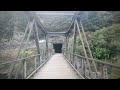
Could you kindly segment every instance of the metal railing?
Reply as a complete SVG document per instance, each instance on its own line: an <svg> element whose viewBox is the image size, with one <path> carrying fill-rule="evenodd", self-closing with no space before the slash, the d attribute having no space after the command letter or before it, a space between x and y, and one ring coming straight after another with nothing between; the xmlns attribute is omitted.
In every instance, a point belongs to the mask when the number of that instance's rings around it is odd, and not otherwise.
<svg viewBox="0 0 120 90"><path fill-rule="evenodd" d="M41 67L45 64L54 53L53 51L49 51L48 53L38 54L28 57L19 59L17 60L10 61L5 63L0 64L0 79L28 79ZM10 74L10 67L14 64L15 64L12 72Z"/></svg>
<svg viewBox="0 0 120 90"><path fill-rule="evenodd" d="M64 56L65 56L70 63L71 63L78 73L79 73L86 79L119 79L120 77L120 75L116 75L116 73L120 73L120 66L117 66L106 62L94 59L83 57L85 56L82 56L74 54L64 51L63 52ZM97 75L99 77L96 77L96 75L95 70L93 66L92 61L94 61L97 67L97 72L98 70ZM92 63L90 63L91 70L90 72L87 64L87 60L88 60ZM74 59L73 61L73 57L74 55Z"/></svg>

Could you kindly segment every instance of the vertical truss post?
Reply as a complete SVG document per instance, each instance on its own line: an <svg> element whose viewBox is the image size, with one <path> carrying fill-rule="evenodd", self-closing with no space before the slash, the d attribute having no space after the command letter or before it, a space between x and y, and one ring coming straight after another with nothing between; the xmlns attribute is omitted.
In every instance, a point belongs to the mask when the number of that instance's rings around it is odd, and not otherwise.
<svg viewBox="0 0 120 90"><path fill-rule="evenodd" d="M87 54L83 40L82 35L80 31L80 30L77 20L75 20L75 21L77 25L77 29L79 33L79 35L83 48L84 53L86 58L88 57ZM88 60L89 59L85 59L87 60L87 63L89 70L90 73L88 74L91 74L91 69L90 64Z"/></svg>
<svg viewBox="0 0 120 90"><path fill-rule="evenodd" d="M102 63L100 63L100 78L103 79L108 79L108 72L107 68L108 66Z"/></svg>
<svg viewBox="0 0 120 90"><path fill-rule="evenodd" d="M74 39L73 44L73 54L75 53L76 47L76 35L77 37L76 33L77 35L76 25L74 21L74 33L73 36L74 38L73 41ZM73 57L73 63L75 66L75 59L74 54Z"/></svg>
<svg viewBox="0 0 120 90"><path fill-rule="evenodd" d="M46 37L46 61L48 57L48 36L46 35L45 39Z"/></svg>
<svg viewBox="0 0 120 90"><path fill-rule="evenodd" d="M84 59L80 58L81 62L81 71L83 75L83 60Z"/></svg>
<svg viewBox="0 0 120 90"><path fill-rule="evenodd" d="M89 53L91 58L93 59L92 52L91 52L89 44L85 34L83 26L81 21L80 19L80 24L83 34L85 38L86 43L88 48ZM97 71L97 69L94 61L92 61L93 64L95 69L96 77L97 78L98 78Z"/></svg>
<svg viewBox="0 0 120 90"><path fill-rule="evenodd" d="M72 64L72 53L71 55L72 51L72 44L70 44L70 61Z"/></svg>
<svg viewBox="0 0 120 90"><path fill-rule="evenodd" d="M44 62L45 60L45 45L43 43L43 58L42 58Z"/></svg>
<svg viewBox="0 0 120 90"><path fill-rule="evenodd" d="M68 36L66 34L66 40L65 38L66 42L66 52L68 52ZM65 53L65 54L67 58L67 53Z"/></svg>
<svg viewBox="0 0 120 90"><path fill-rule="evenodd" d="M26 57L26 53L25 53L29 40L30 36L32 32L34 23L34 19L33 19L30 24L30 28L26 42L25 47L23 51L22 59L24 57L25 58ZM23 60L24 70L24 79L25 79L27 75L26 64L26 59Z"/></svg>
<svg viewBox="0 0 120 90"><path fill-rule="evenodd" d="M108 66L104 64L103 66L103 70L104 74L103 73L104 79L108 79Z"/></svg>
<svg viewBox="0 0 120 90"><path fill-rule="evenodd" d="M33 25L34 25L34 19L32 19L29 24L29 27L28 27L29 33L28 34L26 42L25 47L22 53L22 57L21 58L25 58L22 60L22 63L23 63L23 77L25 79L27 75L27 70L26 70L26 53L25 53L28 44L30 36L33 29ZM17 58L20 52L20 50L21 48L20 47L18 53ZM17 78L17 74L16 73L15 80ZM25 31L27 33L27 30ZM22 43L23 43L23 40L22 40ZM18 73L18 70L16 71ZM23 45L23 44L20 44ZM20 46L21 47L21 46Z"/></svg>
<svg viewBox="0 0 120 90"><path fill-rule="evenodd" d="M36 21L34 25L35 25L35 39L37 51L37 54L39 54L37 57L36 55L36 61L38 56L39 64L39 66L41 62L40 62L40 51L39 42L38 29L36 23Z"/></svg>
<svg viewBox="0 0 120 90"><path fill-rule="evenodd" d="M23 59L23 78L25 79L27 75L27 72L26 69L27 71L26 66L26 59Z"/></svg>
<svg viewBox="0 0 120 90"><path fill-rule="evenodd" d="M83 62L83 76L86 77L86 64L84 59Z"/></svg>
<svg viewBox="0 0 120 90"><path fill-rule="evenodd" d="M31 20L29 24L28 22L28 25L26 29L24 37L22 41L19 49L18 52L16 59L18 58L20 51L24 41L26 35L28 30L29 30L29 33L26 41L25 48L23 52L23 54L25 54L26 48L27 45L31 34L33 28L34 20L32 22ZM13 70L14 66L15 63L13 63L12 67L10 69L10 73L8 77L9 79ZM27 67L26 66L25 63L26 65L26 59L24 59L23 62L23 66ZM23 71L25 71L24 78L26 77L26 70ZM26 55L22 55L22 59L24 56ZM16 75L15 78L17 77ZM30 27L30 31L29 29ZM26 69L25 67L24 69ZM18 72L18 71L17 70L17 72Z"/></svg>
<svg viewBox="0 0 120 90"><path fill-rule="evenodd" d="M27 27L26 27L24 35L22 40L20 44L20 47L19 47L17 55L15 59L17 60L19 56L21 48L22 48L25 38L26 35L29 29L30 22L28 22ZM9 79L13 70L14 66L15 63L14 62L10 68L10 72L8 76L8 80Z"/></svg>
<svg viewBox="0 0 120 90"><path fill-rule="evenodd" d="M35 71L37 68L37 61L36 57L37 57L36 55L34 59Z"/></svg>
<svg viewBox="0 0 120 90"><path fill-rule="evenodd" d="M104 76L103 73L104 75L103 69L103 65L104 64L100 63L100 78L103 79L104 77Z"/></svg>
<svg viewBox="0 0 120 90"><path fill-rule="evenodd" d="M70 44L68 43L69 44L68 48L68 52L67 52L69 60L70 60L70 53L69 55L70 51Z"/></svg>

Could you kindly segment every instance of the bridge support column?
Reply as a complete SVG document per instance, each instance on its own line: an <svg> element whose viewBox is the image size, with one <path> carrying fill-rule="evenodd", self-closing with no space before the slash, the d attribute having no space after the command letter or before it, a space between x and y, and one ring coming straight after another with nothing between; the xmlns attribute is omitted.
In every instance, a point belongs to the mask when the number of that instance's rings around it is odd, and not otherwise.
<svg viewBox="0 0 120 90"><path fill-rule="evenodd" d="M25 79L27 75L26 64L26 59L23 59L23 78Z"/></svg>
<svg viewBox="0 0 120 90"><path fill-rule="evenodd" d="M74 22L74 35L73 33L74 38L73 49L73 54L75 53L76 47L76 38L77 34L76 36L77 32L76 29L76 24ZM75 67L75 59L74 54L73 56L73 63Z"/></svg>
<svg viewBox="0 0 120 90"><path fill-rule="evenodd" d="M36 23L34 24L35 26L35 39L37 51L38 56L37 55L36 58L37 61L37 56L39 61L39 66L41 62L40 61L40 51L39 42L38 29Z"/></svg>
<svg viewBox="0 0 120 90"><path fill-rule="evenodd" d="M88 58L88 57L85 47L82 36L79 25L77 20L75 20L76 24L77 24L77 28L79 35L83 48L84 53L86 58ZM89 77L91 73L91 69L90 64L88 60L89 59L85 59L87 60L87 64L89 68Z"/></svg>
<svg viewBox="0 0 120 90"><path fill-rule="evenodd" d="M68 50L68 36L66 36L66 53Z"/></svg>
<svg viewBox="0 0 120 90"><path fill-rule="evenodd" d="M29 40L31 33L33 29L34 21L34 19L33 19L31 20L30 20L26 28L24 36L22 41L20 45L20 49L19 47L17 55L16 60L20 57L19 56L22 46L24 42L25 37L28 31L29 31L26 41L25 48L24 46L23 52L21 57L24 58L26 57L25 53L27 45L28 45ZM24 59L23 62L23 77L26 78L26 59ZM11 78L11 75L15 65L15 63L11 65L13 66L10 67L10 72L8 78L8 79ZM17 78L18 70L16 71L15 80Z"/></svg>
<svg viewBox="0 0 120 90"><path fill-rule="evenodd" d="M69 52L68 51L68 36L66 34L66 40L65 38L66 44L66 52ZM67 55L69 54L65 53L66 57L69 56Z"/></svg>
<svg viewBox="0 0 120 90"><path fill-rule="evenodd" d="M101 63L100 66L100 75L101 73L100 78L103 79L108 79L108 76L107 65Z"/></svg>
<svg viewBox="0 0 120 90"><path fill-rule="evenodd" d="M46 37L46 55L45 53L46 57L46 61L48 57L48 36L46 35L45 39Z"/></svg>
<svg viewBox="0 0 120 90"><path fill-rule="evenodd" d="M85 39L88 49L90 57L93 59L92 52L91 52L89 44L85 34L83 26L81 20L80 21L80 25ZM92 61L93 64L95 69L96 77L97 78L98 78L97 71L97 69L94 61Z"/></svg>

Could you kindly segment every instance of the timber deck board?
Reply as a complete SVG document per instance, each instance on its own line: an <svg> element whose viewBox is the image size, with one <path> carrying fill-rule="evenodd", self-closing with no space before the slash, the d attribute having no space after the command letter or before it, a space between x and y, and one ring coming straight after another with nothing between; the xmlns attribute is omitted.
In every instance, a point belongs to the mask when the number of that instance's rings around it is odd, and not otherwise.
<svg viewBox="0 0 120 90"><path fill-rule="evenodd" d="M65 59L63 55L64 54L56 54L54 55L50 58L50 59L44 66L39 69L41 70L38 70L38 72L34 74L34 76L30 79L80 79L80 78L77 74Z"/></svg>

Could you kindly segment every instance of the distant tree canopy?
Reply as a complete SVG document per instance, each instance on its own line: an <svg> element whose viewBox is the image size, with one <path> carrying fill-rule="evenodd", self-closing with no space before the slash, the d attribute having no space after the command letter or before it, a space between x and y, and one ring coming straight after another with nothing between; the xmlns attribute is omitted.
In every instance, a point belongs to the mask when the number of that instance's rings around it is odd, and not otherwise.
<svg viewBox="0 0 120 90"><path fill-rule="evenodd" d="M105 28L98 30L95 32L90 35L92 35L90 40L88 41L91 41L91 47L94 57L98 58L99 59L117 59L120 53L120 24L114 24L111 26L109 26Z"/></svg>
<svg viewBox="0 0 120 90"><path fill-rule="evenodd" d="M98 59L117 59L120 53L120 15L120 11L81 11L80 13L80 17L84 27L89 43L90 44L93 56ZM13 36L14 31L24 32L28 21L28 17L25 15L23 11L0 11L0 43L2 39L8 39L8 42ZM50 18L50 16L41 16L41 21L46 30L50 31L51 28L53 32L59 30L63 29L61 30L63 31L68 27L70 23L71 17L59 17L59 18L56 16ZM77 40L77 46L76 53L83 54L81 43L79 37ZM43 38L43 33L38 29L40 39L42 36ZM34 33L33 32L30 38L31 39L35 38L34 37ZM62 22L67 21L64 23ZM63 24L60 26L58 25ZM17 29L15 28L16 26L17 28ZM42 20L43 18L43 22ZM57 25L59 26L56 26Z"/></svg>
<svg viewBox="0 0 120 90"><path fill-rule="evenodd" d="M116 23L120 23L120 12L118 11L111 12L107 11L82 11L80 15L81 15L81 19L85 28L86 31L94 31L104 28L102 27L107 27L111 25Z"/></svg>
<svg viewBox="0 0 120 90"><path fill-rule="evenodd" d="M15 25L18 29L16 30L21 31L23 32L24 31L27 24L28 19L27 18L23 12L21 11L0 11L0 41L3 39L8 39L9 42L9 39L13 37L13 33L15 29Z"/></svg>
<svg viewBox="0 0 120 90"><path fill-rule="evenodd" d="M81 15L81 19L83 23L84 28L86 32L85 32L89 43L90 45L91 50L94 58L101 59L105 60L104 59L113 61L113 62L117 60L118 60L120 52L120 12L104 12L106 11L102 12L103 11L99 12L96 11L92 12L82 12ZM77 42L76 53L82 55L84 55L83 49L79 38L78 36ZM86 45L85 46L86 48ZM88 51L87 52L88 54Z"/></svg>
<svg viewBox="0 0 120 90"><path fill-rule="evenodd" d="M12 37L13 33L13 23L11 22L12 16L10 12L1 11L0 14L0 41L4 36L4 38L8 38ZM7 35L6 36L6 34L7 34Z"/></svg>
<svg viewBox="0 0 120 90"><path fill-rule="evenodd" d="M111 25L116 23L120 23L120 12L118 11L81 11L80 16L83 23L83 25L85 29L85 31L94 31L104 28L102 27L107 27ZM5 38L9 40L11 38L12 38L14 30L16 30L15 26L16 28L17 26L17 30L21 32L25 32L24 31L28 21L28 17L25 15L23 11L0 11L0 42L2 38ZM57 17L59 16L52 16L54 17L48 16L40 16L42 22L44 27L45 27L45 29L49 31L50 28L53 32L59 30L63 31L68 29L66 28L69 26L71 18L70 16L66 17L68 16L60 17L62 16ZM40 35L41 36L43 35L41 34L40 33L42 33L39 29L39 33ZM35 36L33 35L32 34L31 39Z"/></svg>

